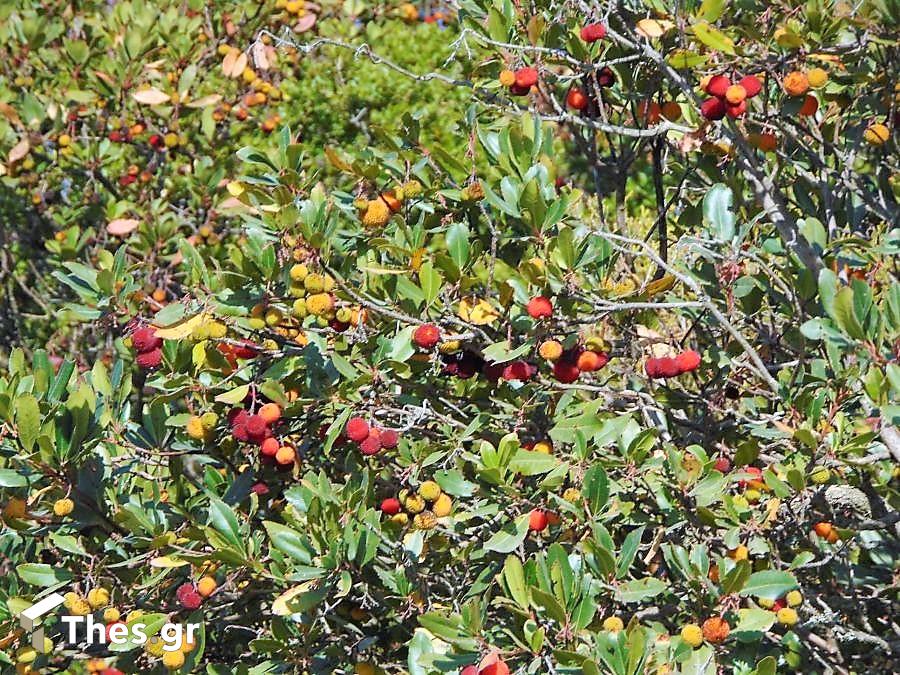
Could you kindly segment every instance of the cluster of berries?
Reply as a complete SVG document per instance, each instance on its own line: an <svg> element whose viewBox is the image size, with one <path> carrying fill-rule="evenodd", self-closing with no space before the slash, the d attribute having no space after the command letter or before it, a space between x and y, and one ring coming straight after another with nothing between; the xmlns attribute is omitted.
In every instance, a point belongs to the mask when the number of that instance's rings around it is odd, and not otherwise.
<svg viewBox="0 0 900 675"><path fill-rule="evenodd" d="M415 492L405 489L400 491L398 498L389 497L383 500L380 505L380 510L395 523L406 526L412 517L413 526L417 529L428 530L437 526L438 519L450 515L453 508L452 498L448 494L444 493L437 482L429 480L423 482Z"/></svg>
<svg viewBox="0 0 900 675"><path fill-rule="evenodd" d="M727 115L733 119L740 118L747 110L747 100L756 96L762 89L762 84L756 76L749 75L742 78L738 83L734 83L727 77L723 75L716 75L709 78L705 83L703 87L706 93L711 96L701 104L700 111L704 118L711 120L721 120Z"/></svg>
<svg viewBox="0 0 900 675"><path fill-rule="evenodd" d="M281 419L282 411L278 404L269 402L261 406L257 413L252 414L245 409L235 409L227 416L234 438L240 441L254 443L259 445L261 454L264 460L274 461L280 467L286 468L294 465L296 458L296 451L292 446L280 443L273 433L272 428Z"/></svg>
<svg viewBox="0 0 900 675"><path fill-rule="evenodd" d="M152 327L146 326L137 329L131 336L132 345L137 353L136 361L139 367L145 370L152 370L160 365L162 358L162 353L161 348L163 343L162 339L156 336L155 330Z"/></svg>
<svg viewBox="0 0 900 675"><path fill-rule="evenodd" d="M559 355L553 361L553 376L561 383L573 383L580 377L581 373L592 372L602 369L610 361L607 353L594 351L578 347L563 351L561 345L557 342L559 346ZM543 343L542 348L542 353L546 354L549 350Z"/></svg>
<svg viewBox="0 0 900 675"><path fill-rule="evenodd" d="M528 94L533 86L537 85L538 79L538 72L536 68L532 67L523 67L514 71L504 70L500 75L500 82L509 89L510 95L521 96Z"/></svg>
<svg viewBox="0 0 900 675"><path fill-rule="evenodd" d="M646 374L651 378L667 378L676 377L682 374L695 370L699 367L701 360L700 354L693 350L687 350L673 358L672 357L652 358L647 359L645 366Z"/></svg>
<svg viewBox="0 0 900 675"><path fill-rule="evenodd" d="M396 448L399 442L399 434L396 430L371 427L362 417L352 417L347 423L345 429L345 437L358 444L361 452L368 456L377 454L380 450Z"/></svg>

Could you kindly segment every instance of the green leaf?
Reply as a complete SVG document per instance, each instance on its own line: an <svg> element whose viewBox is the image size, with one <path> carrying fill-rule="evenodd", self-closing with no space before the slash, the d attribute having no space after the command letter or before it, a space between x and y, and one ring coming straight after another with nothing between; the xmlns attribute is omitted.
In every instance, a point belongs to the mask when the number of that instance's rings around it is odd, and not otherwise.
<svg viewBox="0 0 900 675"><path fill-rule="evenodd" d="M630 581L622 584L617 587L615 593L616 599L621 602L640 602L646 599L654 597L666 591L668 587L664 581L655 577L646 577L641 579Z"/></svg>
<svg viewBox="0 0 900 675"><path fill-rule="evenodd" d="M523 566L521 561L517 556L509 555L505 561L503 574L505 582L511 596L522 609L527 610L530 604L528 590L526 585Z"/></svg>
<svg viewBox="0 0 900 675"><path fill-rule="evenodd" d="M743 588L750 576L752 571L751 565L746 560L741 560L727 573L722 582L722 591L723 595L730 595L738 592Z"/></svg>
<svg viewBox="0 0 900 675"><path fill-rule="evenodd" d="M703 213L704 219L713 229L715 235L720 241L730 242L735 234L735 226L736 218L731 209L733 194L731 188L721 183L717 183L708 190L703 199Z"/></svg>
<svg viewBox="0 0 900 675"><path fill-rule="evenodd" d="M739 620L733 631L737 639L746 642L759 640L759 634L768 630L775 623L776 617L775 612L758 608L743 608L738 610Z"/></svg>
<svg viewBox="0 0 900 675"><path fill-rule="evenodd" d="M220 533L226 538L226 540L240 550L244 550L239 523L232 509L219 499L210 497L209 516L210 524Z"/></svg>
<svg viewBox="0 0 900 675"><path fill-rule="evenodd" d="M860 340L865 339L865 333L856 315L854 308L854 294L852 288L844 286L837 293L834 300L834 305L835 319L839 326L846 334L855 339Z"/></svg>
<svg viewBox="0 0 900 675"><path fill-rule="evenodd" d="M446 243L449 254L451 258L459 269L463 269L469 257L469 231L467 226L462 223L454 223L448 229L446 236Z"/></svg>
<svg viewBox="0 0 900 675"><path fill-rule="evenodd" d="M23 487L27 485L28 481L26 477L11 469L0 469L0 487L14 488L15 487Z"/></svg>
<svg viewBox="0 0 900 675"><path fill-rule="evenodd" d="M786 571L766 570L753 573L743 588L740 592L741 597L752 596L772 600L776 600L792 590L800 587L793 574Z"/></svg>
<svg viewBox="0 0 900 675"><path fill-rule="evenodd" d="M583 480L583 495L588 501L592 513L597 514L604 508L608 501L609 497L609 481L604 467L599 463L594 465L586 471Z"/></svg>
<svg viewBox="0 0 900 675"><path fill-rule="evenodd" d="M16 399L15 405L17 430L20 443L26 452L31 452L33 448L40 431L41 416L39 404L36 398L30 394L25 394Z"/></svg>
<svg viewBox="0 0 900 675"><path fill-rule="evenodd" d="M312 562L312 557L301 534L292 528L270 521L264 521L263 524L274 546L279 550L286 553L299 562L305 565L310 565Z"/></svg>
<svg viewBox="0 0 900 675"><path fill-rule="evenodd" d="M43 587L48 587L73 580L72 574L67 570L63 568L46 564L28 563L17 566L16 570L20 578L26 583Z"/></svg>
<svg viewBox="0 0 900 675"><path fill-rule="evenodd" d="M484 545L485 550L501 553L509 553L516 549L524 541L528 531L529 521L529 514L520 515L515 521L510 521L504 524Z"/></svg>
<svg viewBox="0 0 900 675"><path fill-rule="evenodd" d="M527 450L519 448L509 465L510 470L526 476L531 476L546 473L552 470L559 464L559 460L551 454Z"/></svg>

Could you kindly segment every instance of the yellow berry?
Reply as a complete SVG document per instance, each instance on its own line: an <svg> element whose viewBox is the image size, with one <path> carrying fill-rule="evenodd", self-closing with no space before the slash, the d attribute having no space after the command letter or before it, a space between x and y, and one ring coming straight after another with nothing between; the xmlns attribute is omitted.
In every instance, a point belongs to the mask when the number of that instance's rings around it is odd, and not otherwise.
<svg viewBox="0 0 900 675"><path fill-rule="evenodd" d="M152 656L156 657L160 657L164 652L165 643L163 641L159 636L153 636L148 639L144 646L145 651Z"/></svg>
<svg viewBox="0 0 900 675"><path fill-rule="evenodd" d="M53 503L53 508L54 514L59 517L63 517L71 514L74 509L74 501L68 498L62 498Z"/></svg>
<svg viewBox="0 0 900 675"><path fill-rule="evenodd" d="M437 526L437 519L434 513L427 510L415 515L413 522L415 528L423 530L430 530Z"/></svg>
<svg viewBox="0 0 900 675"><path fill-rule="evenodd" d="M418 487L418 494L427 501L435 501L441 494L441 488L435 481L425 481Z"/></svg>
<svg viewBox="0 0 900 675"><path fill-rule="evenodd" d="M117 608L110 607L104 610L103 617L104 623L113 623L117 622L120 618L120 612Z"/></svg>
<svg viewBox="0 0 900 675"><path fill-rule="evenodd" d="M66 134L61 134L58 139L58 143L60 147L67 147L72 144L72 139L70 135Z"/></svg>
<svg viewBox="0 0 900 675"><path fill-rule="evenodd" d="M800 605L803 601L803 597L800 591L796 590L791 590L793 591L788 592L785 599L787 603L790 607L795 607Z"/></svg>
<svg viewBox="0 0 900 675"><path fill-rule="evenodd" d="M778 610L776 617L779 623L786 626L794 626L798 621L798 612L794 609L789 607L785 607Z"/></svg>
<svg viewBox="0 0 900 675"><path fill-rule="evenodd" d="M188 420L186 426L187 435L194 439L199 440L204 438L206 432L205 431L201 417L193 414Z"/></svg>
<svg viewBox="0 0 900 675"><path fill-rule="evenodd" d="M691 646L695 648L702 644L703 640L703 633L701 627L695 624L686 624L682 629L680 634L682 639Z"/></svg>
<svg viewBox="0 0 900 675"><path fill-rule="evenodd" d="M104 588L95 588L87 593L87 600L92 609L101 609L107 606L110 600L110 595L108 590Z"/></svg>
<svg viewBox="0 0 900 675"><path fill-rule="evenodd" d="M872 145L879 146L887 142L890 136L890 131L886 125L880 123L876 123L871 125L865 130L864 135L865 140Z"/></svg>
<svg viewBox="0 0 900 675"><path fill-rule="evenodd" d="M824 69L816 67L807 72L807 79L811 87L815 89L823 87L828 82L828 73Z"/></svg>
<svg viewBox="0 0 900 675"><path fill-rule="evenodd" d="M176 670L182 667L185 662L185 656L183 652L179 650L174 651L164 651L162 658L163 665L171 670Z"/></svg>
<svg viewBox="0 0 900 675"><path fill-rule="evenodd" d="M624 628L624 624L621 618L614 616L605 618L602 625L604 630L612 632L620 631Z"/></svg>
<svg viewBox="0 0 900 675"><path fill-rule="evenodd" d="M738 545L734 550L729 551L728 556L732 559L736 561L749 560L749 551L747 547L743 545Z"/></svg>
<svg viewBox="0 0 900 675"><path fill-rule="evenodd" d="M404 501L404 508L410 513L417 514L425 510L425 501L420 495L409 495Z"/></svg>
<svg viewBox="0 0 900 675"><path fill-rule="evenodd" d="M296 264L291 267L290 272L290 278L294 281L303 281L307 276L309 272L308 267L303 264Z"/></svg>
<svg viewBox="0 0 900 675"><path fill-rule="evenodd" d="M446 493L442 493L435 501L432 507L432 510L435 516L439 518L448 516L452 510L452 499Z"/></svg>

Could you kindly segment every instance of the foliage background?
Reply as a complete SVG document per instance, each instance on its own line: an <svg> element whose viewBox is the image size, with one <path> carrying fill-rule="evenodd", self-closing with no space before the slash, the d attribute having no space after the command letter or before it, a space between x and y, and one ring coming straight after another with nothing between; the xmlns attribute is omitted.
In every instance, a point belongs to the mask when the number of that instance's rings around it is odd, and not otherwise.
<svg viewBox="0 0 900 675"><path fill-rule="evenodd" d="M733 2L619 4L467 2L449 8L360 3L156 2L31 3L18 0L0 6L0 208L0 492L4 508L0 547L0 661L23 672L89 672L99 659L124 672L164 672L160 659L133 647L110 653L61 649L26 666L14 616L29 601L55 588L110 589L115 608L205 622L204 635L182 672L453 673L498 651L514 673L896 672L897 627L900 293L897 281L896 2L778 4ZM345 331L305 318L305 339L251 322L255 305L291 314L290 269L296 258L333 277L338 306L368 310L367 322ZM278 472L232 436L225 416L248 397L253 408L267 398L285 409L277 431L301 456L293 470ZM423 321L439 324L445 340L497 363L529 360L540 369L528 382L447 376L441 354L415 349L410 336ZM696 110L699 79L721 71L764 74L765 91L743 119L706 125ZM454 500L453 512L431 531L399 526L377 511L381 500L432 479ZM572 347L593 340L613 357L607 367L567 385L535 351L552 336ZM368 458L338 435L355 414L402 431L399 448ZM382 229L365 228L353 203L415 180L423 186ZM594 117L565 110L565 93L609 61L617 74ZM646 378L645 360L691 347L704 357L699 371L666 381ZM160 369L137 368L129 336L143 322L168 330ZM781 89L787 72L826 67L813 117ZM179 607L174 589L205 574L216 576L218 590L193 614ZM679 631L716 615L731 622L729 639L692 648ZM540 65L538 90L515 99L497 82L501 69ZM804 594L796 626L779 624L770 603L796 588ZM264 347L256 357L230 366L219 348L247 337ZM206 440L186 434L188 418L215 411L220 422ZM652 122L643 111L649 102L677 101L683 118ZM535 322L523 310L530 297L553 297L554 318ZM609 37L591 48L577 34L588 19L608 22ZM533 508L557 513L561 521L540 534L527 529ZM473 296L492 308L482 323L460 309ZM775 152L760 152L749 140L764 132L778 138ZM197 331L214 319L228 327L224 338ZM839 533L831 542L810 531L824 521ZM74 513L55 516L53 503L69 496ZM884 143L866 141L874 124L886 125ZM251 75L225 65L246 53ZM266 103L247 107L245 98L266 89ZM551 440L552 454L535 453L528 444ZM164 92L162 103L141 102L141 92Z"/></svg>

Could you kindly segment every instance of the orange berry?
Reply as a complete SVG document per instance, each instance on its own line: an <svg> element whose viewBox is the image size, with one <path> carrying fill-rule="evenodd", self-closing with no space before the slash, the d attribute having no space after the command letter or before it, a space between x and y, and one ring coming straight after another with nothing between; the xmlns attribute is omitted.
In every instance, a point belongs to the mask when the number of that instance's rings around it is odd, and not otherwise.
<svg viewBox="0 0 900 675"><path fill-rule="evenodd" d="M217 582L212 576L204 576L197 583L197 591L203 598L209 597L214 592L217 587Z"/></svg>
<svg viewBox="0 0 900 675"><path fill-rule="evenodd" d="M815 114L818 109L819 105L818 99L812 95L807 95L798 113L801 116L811 116Z"/></svg>
<svg viewBox="0 0 900 675"><path fill-rule="evenodd" d="M715 617L711 617L704 622L702 626L703 637L709 642L715 644L723 642L727 637L730 632L730 626L724 618L719 616Z"/></svg>
<svg viewBox="0 0 900 675"><path fill-rule="evenodd" d="M539 346L539 353L542 358L551 361L556 361L561 357L563 350L561 343L555 340L546 340Z"/></svg>
<svg viewBox="0 0 900 675"><path fill-rule="evenodd" d="M667 101L661 107L661 114L666 119L673 122L678 121L682 116L682 110L680 104L674 101Z"/></svg>
<svg viewBox="0 0 900 675"><path fill-rule="evenodd" d="M805 94L809 88L809 83L806 75L798 71L793 71L786 76L783 83L784 91L791 96L797 97Z"/></svg>
<svg viewBox="0 0 900 675"><path fill-rule="evenodd" d="M294 448L290 446L282 446L277 450L275 457L277 463L281 465L286 465L294 463L296 456Z"/></svg>
<svg viewBox="0 0 900 675"><path fill-rule="evenodd" d="M733 105L737 105L747 98L747 93L745 88L739 84L737 85L732 85L727 88L725 95L726 100Z"/></svg>
<svg viewBox="0 0 900 675"><path fill-rule="evenodd" d="M267 403L261 407L258 413L265 423L270 425L273 424L279 420L281 416L281 409L279 405L275 403Z"/></svg>

